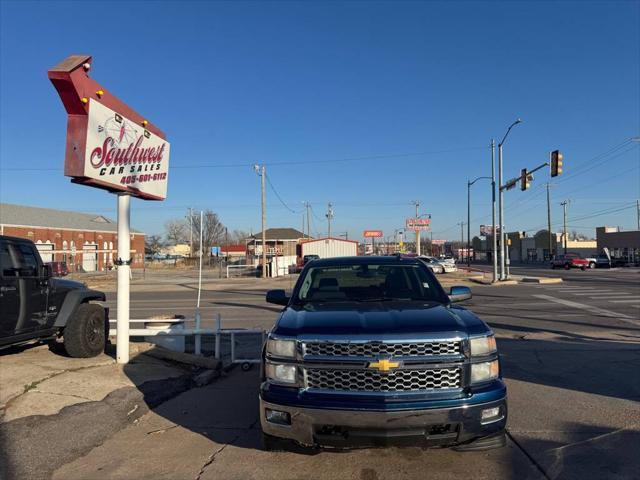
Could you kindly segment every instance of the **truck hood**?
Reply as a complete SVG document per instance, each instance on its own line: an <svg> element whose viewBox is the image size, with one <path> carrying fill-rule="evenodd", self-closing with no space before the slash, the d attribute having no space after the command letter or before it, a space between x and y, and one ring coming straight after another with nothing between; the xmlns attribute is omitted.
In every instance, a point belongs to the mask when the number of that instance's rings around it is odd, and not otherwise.
<svg viewBox="0 0 640 480"><path fill-rule="evenodd" d="M490 330L485 323L468 310L455 306L448 306L437 303L416 302L412 303L381 302L368 304L356 304L352 303L293 306L287 307L283 312L272 333L276 335L307 338L318 337L374 338L423 337L434 335L450 334L462 337L484 333Z"/></svg>

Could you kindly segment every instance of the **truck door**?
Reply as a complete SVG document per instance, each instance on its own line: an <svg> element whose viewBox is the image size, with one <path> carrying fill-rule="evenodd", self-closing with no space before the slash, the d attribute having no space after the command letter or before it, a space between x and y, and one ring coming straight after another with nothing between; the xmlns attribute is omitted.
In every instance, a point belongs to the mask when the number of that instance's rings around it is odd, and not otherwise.
<svg viewBox="0 0 640 480"><path fill-rule="evenodd" d="M2 290L2 320L3 336L33 332L46 326L48 286L42 282L40 275L40 263L34 246L27 243L4 241L0 253L2 264Z"/></svg>

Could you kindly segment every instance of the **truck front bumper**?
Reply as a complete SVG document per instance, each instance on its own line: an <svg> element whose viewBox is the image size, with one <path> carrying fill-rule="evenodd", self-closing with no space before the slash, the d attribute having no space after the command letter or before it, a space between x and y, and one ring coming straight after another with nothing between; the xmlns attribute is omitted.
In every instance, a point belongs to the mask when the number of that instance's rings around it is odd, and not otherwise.
<svg viewBox="0 0 640 480"><path fill-rule="evenodd" d="M498 442L503 441L502 434L506 424L507 414L506 398L487 403L446 408L392 411L313 409L279 405L266 402L260 398L260 412L262 429L265 434L293 440L304 446L354 447L380 446L401 444L417 446L450 446L469 443L485 437L488 441L487 448L498 445L493 439L499 437ZM278 415L279 422L268 421L267 410L284 413ZM483 411L497 408L498 414L483 420ZM290 424L285 424L288 418Z"/></svg>

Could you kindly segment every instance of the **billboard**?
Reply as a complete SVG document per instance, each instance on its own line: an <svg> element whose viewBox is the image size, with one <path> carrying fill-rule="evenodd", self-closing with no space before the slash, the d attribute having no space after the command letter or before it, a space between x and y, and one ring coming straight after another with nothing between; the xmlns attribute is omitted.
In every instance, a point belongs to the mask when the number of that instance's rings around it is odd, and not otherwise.
<svg viewBox="0 0 640 480"><path fill-rule="evenodd" d="M89 104L84 167L82 177L93 180L113 190L127 192L147 198L166 199L170 146L168 142L125 117L91 98Z"/></svg>
<svg viewBox="0 0 640 480"><path fill-rule="evenodd" d="M406 229L413 231L426 231L430 230L430 226L431 218L407 218L405 222Z"/></svg>
<svg viewBox="0 0 640 480"><path fill-rule="evenodd" d="M363 233L363 237L366 238L378 238L383 237L383 231L381 230L365 230Z"/></svg>
<svg viewBox="0 0 640 480"><path fill-rule="evenodd" d="M492 235L493 233L493 225L480 225L480 235L486 236L487 235ZM497 234L500 234L500 228L499 226L495 229L497 229Z"/></svg>
<svg viewBox="0 0 640 480"><path fill-rule="evenodd" d="M434 245L444 245L446 241L441 239L435 239L430 242Z"/></svg>

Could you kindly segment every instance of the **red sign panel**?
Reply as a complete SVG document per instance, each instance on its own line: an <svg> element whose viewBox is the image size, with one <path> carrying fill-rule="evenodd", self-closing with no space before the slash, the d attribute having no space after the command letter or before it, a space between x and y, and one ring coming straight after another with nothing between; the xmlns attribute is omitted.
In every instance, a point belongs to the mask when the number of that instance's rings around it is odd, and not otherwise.
<svg viewBox="0 0 640 480"><path fill-rule="evenodd" d="M365 230L363 234L364 239L365 238L376 238L383 237L383 231L381 230Z"/></svg>
<svg viewBox="0 0 640 480"><path fill-rule="evenodd" d="M58 92L68 115L66 151L64 174L72 178L72 182L104 189L113 192L125 192L142 199L163 201L166 196L170 146L163 132L88 76L92 61L90 56L73 55L48 71L49 78Z"/></svg>
<svg viewBox="0 0 640 480"><path fill-rule="evenodd" d="M429 218L406 218L406 229L414 231L425 231L430 229L430 225L431 219Z"/></svg>

